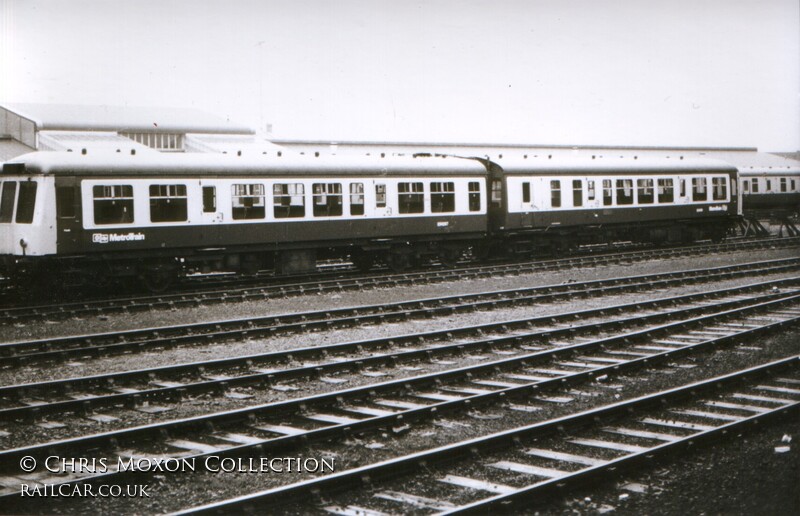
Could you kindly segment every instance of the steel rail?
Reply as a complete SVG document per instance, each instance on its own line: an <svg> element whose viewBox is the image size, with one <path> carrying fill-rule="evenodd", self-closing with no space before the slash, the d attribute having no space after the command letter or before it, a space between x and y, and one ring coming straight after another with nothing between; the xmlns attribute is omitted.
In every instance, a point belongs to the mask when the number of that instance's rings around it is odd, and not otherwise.
<svg viewBox="0 0 800 516"><path fill-rule="evenodd" d="M234 511L262 509L268 507L272 509L302 500L318 500L327 494L366 487L373 489L376 483L430 468L444 462L451 463L458 460L471 460L479 453L519 447L522 441L551 435L565 428L575 429L602 422L654 407L662 408L663 404L699 397L709 391L716 392L725 387L788 369L796 370L800 365L800 355L783 359L679 387L647 395L543 422L472 439L328 475L230 499L190 508L175 514L216 514ZM786 407L786 411L797 412L800 401Z"/></svg>
<svg viewBox="0 0 800 516"><path fill-rule="evenodd" d="M789 247L800 245L800 237L786 237L770 239L697 246L629 251L621 253L581 256L552 260L493 265L480 265L454 269L435 269L430 271L393 274L377 274L294 283L249 286L232 290L230 285L220 289L148 296L123 297L105 300L97 299L78 302L0 308L0 324L34 319L71 317L83 314L95 314L119 311L147 310L159 307L196 306L205 303L254 300L307 294L413 284L554 270L579 266L591 266L702 254L710 252L727 252L752 248L775 247ZM248 280L238 279L234 282L243 282Z"/></svg>
<svg viewBox="0 0 800 516"><path fill-rule="evenodd" d="M90 413L95 409L120 405L134 407L145 400L178 398L203 392L224 392L233 387L271 384L301 378L314 378L326 374L357 371L372 366L395 366L401 363L425 360L473 351L493 350L502 347L517 348L525 342L613 330L628 326L657 323L666 320L734 309L755 305L754 310L770 301L796 298L797 292L777 292L757 297L731 300L704 306L687 308L617 320L532 331L526 330L538 324L574 321L603 314L650 309L724 296L734 295L754 290L752 285L743 287L555 315L416 334L303 348L255 355L64 379L0 387L0 397L11 400L34 396L37 400L66 394L73 395L80 389L118 389L130 382L164 382L169 375L177 381L183 375L197 375L203 379L190 383L176 382L172 385L106 394L91 393L68 400L0 408L0 421L23 418L34 419L50 414L68 412ZM504 333L517 328L525 329L526 333L445 344L446 340L467 336L483 335L500 330ZM322 359L329 362L252 373L265 365L291 364L298 359ZM211 371L245 366L244 374L214 379L202 377ZM349 354L354 352L368 355L330 362L332 354ZM641 331L651 335L682 324L678 322ZM797 283L798 279L757 285L763 289ZM435 346L406 350L401 347L431 341L437 342ZM551 350L555 356L567 346ZM389 348L386 352L378 354L375 350ZM598 346L610 341L600 339ZM689 319L686 325L694 324L694 319Z"/></svg>
<svg viewBox="0 0 800 516"><path fill-rule="evenodd" d="M421 299L403 302L263 317L254 319L237 319L94 334L15 342L0 344L0 368L49 360L62 360L72 357L95 356L180 345L199 344L225 339L273 336L281 333L306 331L422 317L427 318L437 315L528 304L578 296L590 296L632 291L650 290L690 282L703 282L721 278L732 278L740 276L784 272L800 268L800 257L684 271L598 280L584 282L512 289L483 293Z"/></svg>
<svg viewBox="0 0 800 516"><path fill-rule="evenodd" d="M513 399L522 399L551 390L557 390L592 381L605 375L617 376L694 353L760 336L798 322L796 317L738 333L635 359L618 364L600 367L538 382L531 382L490 392L472 395L456 400L445 401L386 415L319 428L252 443L190 455L198 459L211 455L226 456L240 456L255 453L263 455L279 449L282 453L291 448L336 437L404 424L409 422L484 405L496 406L498 402L506 402ZM179 422L186 431L214 431L222 418L253 422L255 411L265 408L294 405L296 409L306 410L318 401L340 404L345 402L349 394L356 394L356 400L385 393L382 385L351 389L287 402L281 402L258 408L241 409L220 414L190 418L177 422L162 423L30 446L0 452L0 461L10 465L23 456L41 456L66 451L74 454L79 450L95 450L104 446L119 449L123 441L129 444L125 436L133 434L144 440L157 436L163 440L175 437L174 424ZM53 482L64 483L108 481L112 477L119 477L132 473L116 471L87 477L62 480L54 477ZM399 380L385 383L393 388L412 389L419 386L407 381ZM430 381L433 374L422 380ZM493 369L493 363L485 367Z"/></svg>

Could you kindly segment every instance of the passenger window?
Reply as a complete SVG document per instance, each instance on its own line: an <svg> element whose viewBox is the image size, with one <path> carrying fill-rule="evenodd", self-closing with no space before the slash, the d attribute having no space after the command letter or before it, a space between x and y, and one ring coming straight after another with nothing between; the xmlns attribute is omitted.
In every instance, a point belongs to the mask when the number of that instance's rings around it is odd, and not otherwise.
<svg viewBox="0 0 800 516"><path fill-rule="evenodd" d="M211 213L216 212L216 186L202 186L203 213Z"/></svg>
<svg viewBox="0 0 800 516"><path fill-rule="evenodd" d="M343 212L342 185L338 183L316 183L312 185L313 199L313 215L316 217L341 216Z"/></svg>
<svg viewBox="0 0 800 516"><path fill-rule="evenodd" d="M418 213L423 213L424 209L424 205L423 182L402 182L398 184L399 213L403 214Z"/></svg>
<svg viewBox="0 0 800 516"><path fill-rule="evenodd" d="M686 197L686 180L684 179L680 179L680 197Z"/></svg>
<svg viewBox="0 0 800 516"><path fill-rule="evenodd" d="M150 216L151 222L178 222L187 220L187 201L186 186L181 184L165 185L150 185L149 189L150 199Z"/></svg>
<svg viewBox="0 0 800 516"><path fill-rule="evenodd" d="M787 192L787 178L780 178L780 192Z"/></svg>
<svg viewBox="0 0 800 516"><path fill-rule="evenodd" d="M772 190L771 185L771 180L767 178L766 183L765 192L769 192Z"/></svg>
<svg viewBox="0 0 800 516"><path fill-rule="evenodd" d="M712 180L712 194L713 200L725 200L727 196L726 178L722 177L713 177Z"/></svg>
<svg viewBox="0 0 800 516"><path fill-rule="evenodd" d="M15 200L16 198L16 191L17 183L14 181L4 181L2 188L2 194L0 194L0 223L8 223L12 221Z"/></svg>
<svg viewBox="0 0 800 516"><path fill-rule="evenodd" d="M662 178L658 180L658 203L670 203L674 202L674 197L673 180L669 178Z"/></svg>
<svg viewBox="0 0 800 516"><path fill-rule="evenodd" d="M363 183L350 183L350 215L364 215L364 187Z"/></svg>
<svg viewBox="0 0 800 516"><path fill-rule="evenodd" d="M264 197L265 191L263 184L232 184L232 219L238 220L265 219L265 201Z"/></svg>
<svg viewBox="0 0 800 516"><path fill-rule="evenodd" d="M758 193L759 191L759 187L758 180L757 178L753 178L752 181L752 192L754 193Z"/></svg>
<svg viewBox="0 0 800 516"><path fill-rule="evenodd" d="M587 201L591 201L595 200L596 196L595 185L595 181L593 180L587 180Z"/></svg>
<svg viewBox="0 0 800 516"><path fill-rule="evenodd" d="M617 205L629 205L633 204L633 179L616 179Z"/></svg>
<svg viewBox="0 0 800 516"><path fill-rule="evenodd" d="M58 218L74 218L76 214L75 205L75 188L70 186L65 187L56 187L56 199Z"/></svg>
<svg viewBox="0 0 800 516"><path fill-rule="evenodd" d="M551 194L551 207L556 208L561 206L561 180L550 180Z"/></svg>
<svg viewBox="0 0 800 516"><path fill-rule="evenodd" d="M131 224L134 220L133 190L131 185L94 185L93 191L94 223L98 225L115 224Z"/></svg>
<svg viewBox="0 0 800 516"><path fill-rule="evenodd" d="M531 199L530 194L530 183L528 182L523 182L522 185L522 202L525 203L530 203Z"/></svg>
<svg viewBox="0 0 800 516"><path fill-rule="evenodd" d="M603 206L609 206L613 204L613 197L612 180L603 180Z"/></svg>
<svg viewBox="0 0 800 516"><path fill-rule="evenodd" d="M274 213L274 218L299 218L305 216L305 209L304 186L302 183L291 183L287 184L273 184L273 191Z"/></svg>
<svg viewBox="0 0 800 516"><path fill-rule="evenodd" d="M743 189L743 193L748 193L749 191L749 185L750 185L749 181L745 180L742 184Z"/></svg>
<svg viewBox="0 0 800 516"><path fill-rule="evenodd" d="M431 213L447 213L455 211L455 203L454 182L433 182L430 184L431 190Z"/></svg>
<svg viewBox="0 0 800 516"><path fill-rule="evenodd" d="M38 182L28 181L20 183L19 195L17 205L16 223L31 223L33 219Z"/></svg>
<svg viewBox="0 0 800 516"><path fill-rule="evenodd" d="M492 180L491 187L491 203L492 207L500 207L502 203L502 180L496 179Z"/></svg>
<svg viewBox="0 0 800 516"><path fill-rule="evenodd" d="M480 199L480 182L469 182L468 188L469 192L469 211L473 212L475 211L479 211L481 202Z"/></svg>
<svg viewBox="0 0 800 516"><path fill-rule="evenodd" d="M791 190L794 191L796 190L796 184L795 179L792 179L791 182Z"/></svg>
<svg viewBox="0 0 800 516"><path fill-rule="evenodd" d="M572 180L573 188L573 207L581 207L583 204L582 180Z"/></svg>
<svg viewBox="0 0 800 516"><path fill-rule="evenodd" d="M638 204L651 204L654 202L654 198L653 179L637 179L638 197Z"/></svg>
<svg viewBox="0 0 800 516"><path fill-rule="evenodd" d="M707 201L706 182L706 178L692 178L692 201Z"/></svg>
<svg viewBox="0 0 800 516"><path fill-rule="evenodd" d="M386 208L386 184L375 184L376 192L376 208Z"/></svg>

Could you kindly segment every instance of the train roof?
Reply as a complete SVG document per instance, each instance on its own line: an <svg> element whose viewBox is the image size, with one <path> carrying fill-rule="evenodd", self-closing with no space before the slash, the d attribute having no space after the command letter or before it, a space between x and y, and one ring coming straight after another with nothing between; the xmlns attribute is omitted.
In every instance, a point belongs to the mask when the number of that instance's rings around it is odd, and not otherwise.
<svg viewBox="0 0 800 516"><path fill-rule="evenodd" d="M486 167L477 160L449 156L405 157L378 157L343 155L324 155L320 156L278 153L245 156L201 153L179 154L156 153L136 154L111 153L100 155L58 152L37 152L19 156L3 165L3 174L106 176L242 176L256 175L263 176L296 176L437 175L482 176L486 174Z"/></svg>
<svg viewBox="0 0 800 516"><path fill-rule="evenodd" d="M676 159L670 158L643 157L601 158L595 159L587 157L541 156L527 158L515 157L500 159L494 161L507 175L521 175L533 173L540 174L544 173L556 175L583 174L594 174L603 175L607 174L666 173L736 173L736 167L725 161L705 158Z"/></svg>
<svg viewBox="0 0 800 516"><path fill-rule="evenodd" d="M787 166L781 167L777 166L771 167L751 167L741 168L739 169L741 177L761 177L772 176L795 177L800 176L800 166Z"/></svg>

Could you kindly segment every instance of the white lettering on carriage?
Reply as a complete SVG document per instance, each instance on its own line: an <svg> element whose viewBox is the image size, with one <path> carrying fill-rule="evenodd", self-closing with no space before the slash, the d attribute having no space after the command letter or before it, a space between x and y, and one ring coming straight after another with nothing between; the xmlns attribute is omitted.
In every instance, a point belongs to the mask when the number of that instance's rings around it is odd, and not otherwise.
<svg viewBox="0 0 800 516"><path fill-rule="evenodd" d="M99 243L103 244L111 242L145 241L145 234L130 232L125 234L120 234L112 233L108 234L100 233L92 233L92 243Z"/></svg>

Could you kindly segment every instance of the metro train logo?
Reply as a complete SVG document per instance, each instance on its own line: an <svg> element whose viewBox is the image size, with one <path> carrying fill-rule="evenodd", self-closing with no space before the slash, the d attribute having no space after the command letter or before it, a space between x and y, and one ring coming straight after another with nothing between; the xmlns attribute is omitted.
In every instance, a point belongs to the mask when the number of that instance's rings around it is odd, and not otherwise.
<svg viewBox="0 0 800 516"><path fill-rule="evenodd" d="M95 243L105 244L111 242L118 242L141 241L145 241L145 234L131 232L124 234L120 234L112 233L108 234L102 233L92 233L92 242Z"/></svg>

